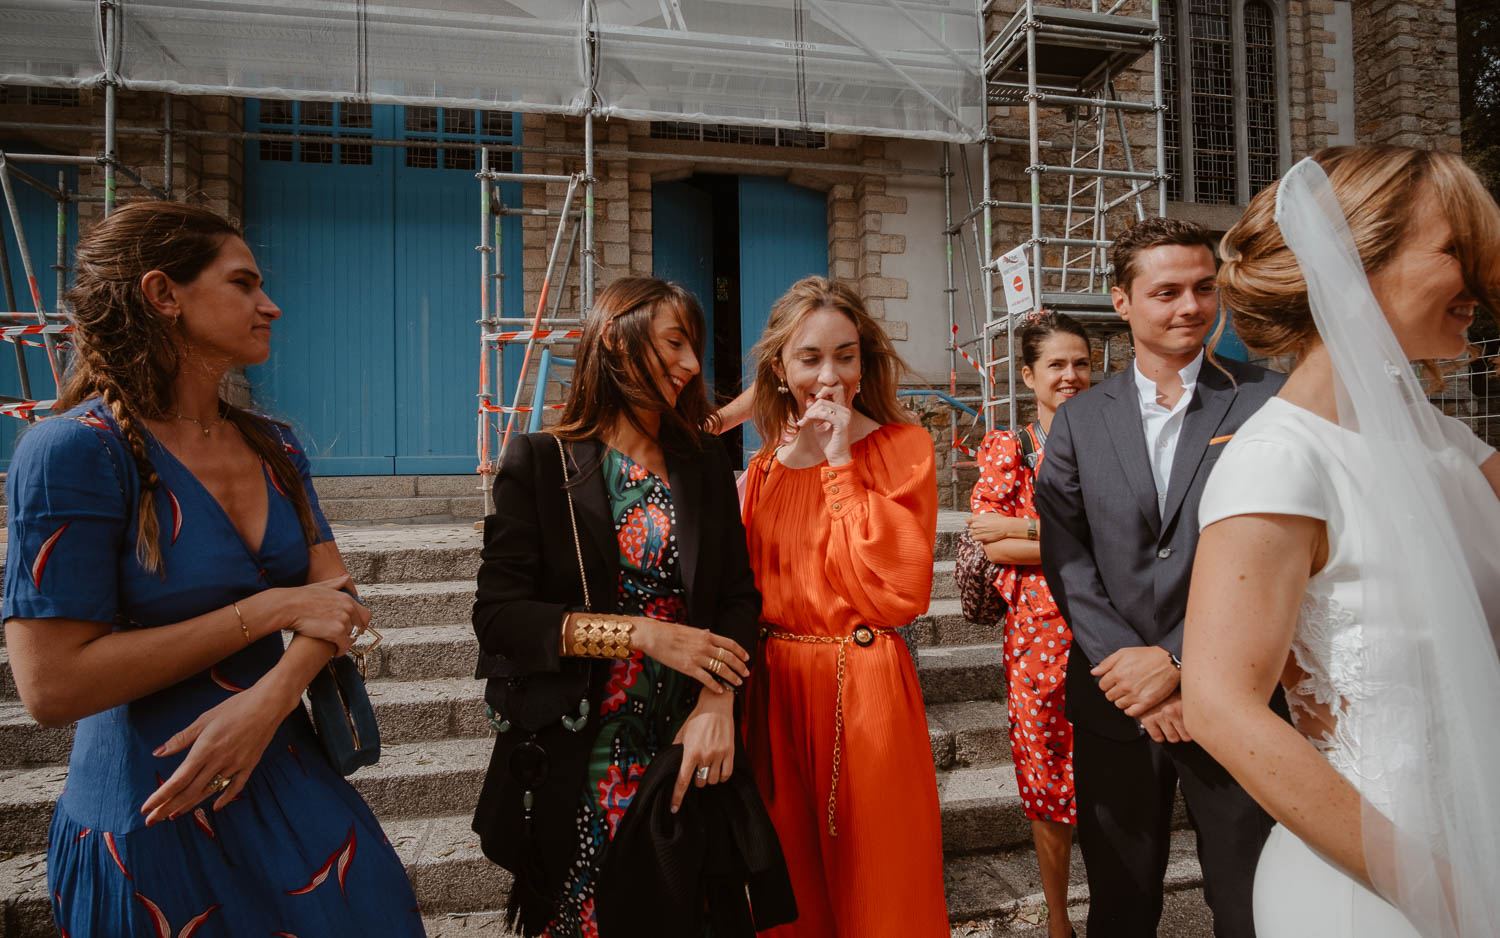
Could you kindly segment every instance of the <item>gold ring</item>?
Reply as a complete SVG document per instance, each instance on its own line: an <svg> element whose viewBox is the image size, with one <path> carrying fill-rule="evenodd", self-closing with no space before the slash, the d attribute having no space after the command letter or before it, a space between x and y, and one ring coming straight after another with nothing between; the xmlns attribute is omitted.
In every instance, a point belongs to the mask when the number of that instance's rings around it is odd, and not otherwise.
<svg viewBox="0 0 1500 938"><path fill-rule="evenodd" d="M710 660L710 661L706 667L709 672L717 676L722 666L722 660L715 658Z"/></svg>
<svg viewBox="0 0 1500 938"><path fill-rule="evenodd" d="M208 785L208 789L211 793L223 791L229 787L232 781L232 776L228 777L218 774L216 774L210 781Z"/></svg>

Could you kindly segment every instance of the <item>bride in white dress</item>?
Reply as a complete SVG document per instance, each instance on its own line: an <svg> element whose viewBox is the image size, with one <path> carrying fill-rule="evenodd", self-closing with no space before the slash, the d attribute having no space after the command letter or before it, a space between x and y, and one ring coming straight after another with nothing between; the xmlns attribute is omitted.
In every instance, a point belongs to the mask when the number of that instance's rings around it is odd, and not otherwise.
<svg viewBox="0 0 1500 938"><path fill-rule="evenodd" d="M1278 185L1261 193L1223 241L1222 296L1243 342L1262 355L1291 355L1297 362L1284 388L1225 445L1205 489L1199 513L1202 532L1188 608L1182 684L1187 729L1278 822L1261 854L1255 879L1254 916L1259 938L1476 938L1500 935L1500 671L1494 632L1500 619L1500 456L1459 422L1434 409L1409 361L1460 358L1477 305L1500 311L1500 209L1458 157L1404 148L1330 148L1294 167ZM1285 690L1294 720L1286 725L1266 704L1278 682Z"/></svg>

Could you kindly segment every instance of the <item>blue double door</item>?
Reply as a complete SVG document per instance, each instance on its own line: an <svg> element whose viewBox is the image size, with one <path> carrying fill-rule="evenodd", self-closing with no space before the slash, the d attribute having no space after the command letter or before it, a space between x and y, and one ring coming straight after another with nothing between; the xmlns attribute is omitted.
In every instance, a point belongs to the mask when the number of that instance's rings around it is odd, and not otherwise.
<svg viewBox="0 0 1500 938"><path fill-rule="evenodd" d="M246 104L247 130L332 135L338 142L247 141L245 152L246 235L283 317L274 329L271 358L247 373L257 404L296 427L318 475L464 473L475 471L479 360L480 260L475 250L481 227L475 149L381 146L359 143L362 138L411 139L462 144L519 142L519 122L510 113L441 108L250 100ZM516 316L522 302L520 218L511 215L501 225L505 310ZM504 202L519 205L519 185L501 186Z"/></svg>
<svg viewBox="0 0 1500 938"><path fill-rule="evenodd" d="M703 367L705 381L720 402L730 400L752 380L754 367L751 352L765 326L772 304L796 281L808 275L828 274L827 195L771 177L707 175L653 185L653 269L656 276L679 281L697 296L704 308L708 331ZM748 424L742 432L725 436L730 447L751 454L759 445L759 438Z"/></svg>
<svg viewBox="0 0 1500 938"><path fill-rule="evenodd" d="M65 227L66 254L71 264L72 248L77 238L78 219L76 202L61 206L47 194L13 177L12 188L21 220L21 230L29 250L29 256L44 309L50 312L58 309L56 280L57 244L59 230ZM11 398L24 397L16 349L24 356L31 400L50 400L59 394L40 336L30 336L16 342L0 343L0 395ZM5 311L32 314L34 309L19 242L8 209L0 199L0 230L3 234L10 290L0 290L0 306ZM71 166L60 170L56 164L12 163L13 167L52 187L59 186L59 174L63 190L77 189L77 170ZM0 471L6 471L17 437L26 424L21 419L0 415ZM36 151L34 146L23 145L15 149Z"/></svg>

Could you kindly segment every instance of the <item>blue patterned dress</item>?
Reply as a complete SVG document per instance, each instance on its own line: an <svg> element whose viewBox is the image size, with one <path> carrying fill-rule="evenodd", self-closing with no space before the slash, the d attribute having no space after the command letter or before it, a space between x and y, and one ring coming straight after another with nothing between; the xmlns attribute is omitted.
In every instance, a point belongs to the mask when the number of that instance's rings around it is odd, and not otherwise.
<svg viewBox="0 0 1500 938"><path fill-rule="evenodd" d="M237 799L215 813L210 799L176 819L146 828L140 805L181 764L187 753L157 758L152 751L209 709L259 680L283 654L283 636L274 632L176 685L78 721L66 785L51 822L46 862L54 915L61 935L217 938L221 936L410 936L423 934L419 911L400 862L363 799L329 765L300 706L281 724ZM269 506L262 544L253 552L208 490L160 444L148 437L146 449L163 485L155 499L165 575L146 573L135 557L139 479L128 449L108 409L95 399L27 430L17 447L5 488L10 509L3 617L62 618L113 624L115 631L166 625L213 611L265 589L305 584L309 553L292 503L265 469ZM300 472L323 540L332 538L311 486L308 463L289 430L270 423Z"/></svg>
<svg viewBox="0 0 1500 938"><path fill-rule="evenodd" d="M652 758L671 743L696 701L697 682L636 651L630 658L614 661L601 704L600 730L589 758L587 778L580 796L576 827L579 839L577 855L558 898L556 915L545 934L550 938L598 938L593 895L604 853L627 809ZM602 469L619 547L618 613L685 623L687 612L675 533L676 520L670 490L664 481L612 448L606 452Z"/></svg>

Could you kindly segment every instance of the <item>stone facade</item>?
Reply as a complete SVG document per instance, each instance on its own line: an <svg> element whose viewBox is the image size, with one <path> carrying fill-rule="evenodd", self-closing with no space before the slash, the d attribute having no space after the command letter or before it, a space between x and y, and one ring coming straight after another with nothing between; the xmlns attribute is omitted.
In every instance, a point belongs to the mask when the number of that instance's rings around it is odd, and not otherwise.
<svg viewBox="0 0 1500 938"><path fill-rule="evenodd" d="M941 185L931 176L939 161L937 145L832 134L822 150L654 139L647 121L602 120L595 123L594 253L599 287L622 275L652 272L652 186L701 174L768 174L826 193L829 271L853 284L916 370L912 385L973 392L975 374L964 362L949 376ZM1332 143L1400 143L1459 150L1456 17L1452 0L1267 0L1275 21L1281 167ZM179 136L174 149L172 191L236 218L244 212L242 144L221 136ZM583 121L578 118L528 113L522 117L522 145L522 166L529 171L563 175L582 171ZM163 181L160 134L162 95L120 94L120 112L122 132L120 156L155 186ZM84 89L77 107L31 105L14 92L0 102L0 120L100 126L103 118L102 94ZM525 316L535 311L555 230L555 218L524 216L522 271ZM179 129L223 133L242 129L241 104L223 97L173 98L173 121ZM998 142L989 168L996 200L1021 203L1029 197L1026 146ZM0 141L12 151L34 148L91 155L102 150L102 132L0 131ZM1237 219L1244 205L1172 202L1167 212L1223 231ZM1029 209L995 208L992 246L1002 251L1030 237ZM948 409L927 398L921 417L934 431L944 481L955 464ZM990 107L991 132L1004 139L1026 137L1026 109L1020 101ZM523 186L523 207L560 209L565 183ZM560 287L561 269L553 273L559 316L577 315L579 270L575 266ZM1151 70L1137 67L1116 77L1122 96L1150 93ZM82 166L80 187L87 196L102 195L103 169ZM1053 173L1042 182L1043 201L1064 201L1066 181ZM1137 145L1152 134L1149 116L1126 122ZM1020 0L1001 0L992 16L991 29L1001 26ZM1116 336L1109 360L1115 368L1128 359L1128 347ZM1060 116L1052 111L1043 135L1062 140ZM954 215L967 211L963 186L954 178ZM97 203L84 203L80 215L85 225L99 213ZM1127 0L1126 12L1145 15L1148 0ZM1111 142L1106 161L1122 165L1120 146ZM978 187L977 148L970 148L972 178ZM978 441L966 417L960 422L971 446ZM1113 236L1130 215L1121 212L1106 235ZM122 178L122 198L140 193Z"/></svg>

